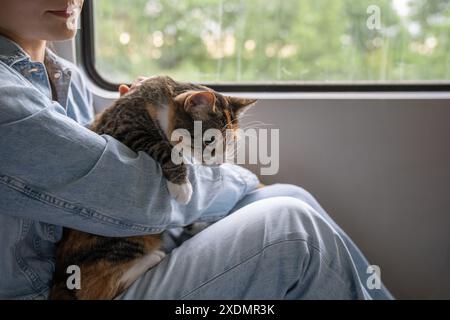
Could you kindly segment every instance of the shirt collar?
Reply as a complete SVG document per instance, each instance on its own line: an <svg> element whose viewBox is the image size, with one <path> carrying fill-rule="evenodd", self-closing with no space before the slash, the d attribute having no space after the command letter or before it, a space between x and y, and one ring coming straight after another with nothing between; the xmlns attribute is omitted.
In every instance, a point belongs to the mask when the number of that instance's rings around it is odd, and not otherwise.
<svg viewBox="0 0 450 320"><path fill-rule="evenodd" d="M9 66L11 66L18 62L26 59L30 59L30 56L17 44L15 42L4 36L0 35L0 60ZM60 63L57 55L52 52L49 48L46 48L44 63L47 68L58 70L67 73L69 69Z"/></svg>
<svg viewBox="0 0 450 320"><path fill-rule="evenodd" d="M58 57L53 51L48 48L46 48L45 58L44 59L44 63L48 69L49 68L56 69L60 71L64 71L64 72L68 71L68 68L60 63L60 59Z"/></svg>
<svg viewBox="0 0 450 320"><path fill-rule="evenodd" d="M54 88L57 100L64 108L67 108L68 96L68 91L70 86L71 80L72 71L66 66L61 63L57 55L47 48L45 56L44 63L48 73L50 82L52 83Z"/></svg>
<svg viewBox="0 0 450 320"><path fill-rule="evenodd" d="M28 54L18 45L13 41L4 36L0 35L0 61L1 61L9 66L11 66L19 61L30 58Z"/></svg>
<svg viewBox="0 0 450 320"><path fill-rule="evenodd" d="M68 93L71 81L71 70L67 65L63 64L57 55L52 52L53 51L46 47L46 51L44 60L44 64L48 74L48 79L53 85L55 92L57 101L65 108L67 107L68 97ZM18 44L4 36L0 35L0 61L1 61L10 67L16 68L13 66L19 62L28 64L30 68L33 64L30 57ZM47 88L51 93L51 88Z"/></svg>

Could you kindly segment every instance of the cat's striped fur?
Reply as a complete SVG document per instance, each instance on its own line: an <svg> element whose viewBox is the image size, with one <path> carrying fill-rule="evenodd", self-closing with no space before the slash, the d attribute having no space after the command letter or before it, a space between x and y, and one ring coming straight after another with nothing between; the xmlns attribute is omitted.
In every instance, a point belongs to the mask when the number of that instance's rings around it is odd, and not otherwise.
<svg viewBox="0 0 450 320"><path fill-rule="evenodd" d="M254 104L255 100L226 97L204 86L177 82L168 77L155 77L144 81L140 87L118 99L115 103L97 117L91 128L96 133L109 135L120 141L136 152L141 151L146 152L158 162L168 183L169 190L176 200L182 203L189 201L191 189L184 164L174 165L171 160L172 144L168 138L174 129L185 128L193 135L195 121L202 121L203 131L212 128L221 130L225 128L236 129L238 116L243 109ZM63 237L57 248L56 257L56 270L51 295L51 299L112 299L123 291L142 274L161 260L164 255L158 250L161 245L161 235L152 235L122 238L114 238L98 236L71 229L65 229ZM71 265L77 265L81 271L81 289L68 290L66 283L67 277L66 268Z"/></svg>

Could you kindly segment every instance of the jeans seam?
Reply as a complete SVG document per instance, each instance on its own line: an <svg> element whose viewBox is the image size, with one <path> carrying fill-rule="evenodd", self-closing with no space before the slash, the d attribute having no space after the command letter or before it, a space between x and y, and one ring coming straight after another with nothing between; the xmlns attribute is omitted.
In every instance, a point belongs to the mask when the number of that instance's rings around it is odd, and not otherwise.
<svg viewBox="0 0 450 320"><path fill-rule="evenodd" d="M82 207L44 192L35 190L23 181L4 175L0 175L0 182L8 187L21 193L29 198L34 199L43 203L80 216L92 218L103 224L109 225L123 229L128 230L130 229L142 232L158 232L164 230L161 228L153 228L131 223L127 224L122 222L116 218L103 214L94 209Z"/></svg>
<svg viewBox="0 0 450 320"><path fill-rule="evenodd" d="M25 236L31 231L29 226L25 229L26 231L24 235L24 230L23 223L35 223L28 219L27 219L22 221L21 225L21 229L20 233L19 238L16 242L13 247L13 255L16 263L20 271L25 278L31 286L35 291L34 294L39 295L49 289L42 281L40 278L22 257L19 257L17 252L19 245L21 245L24 240Z"/></svg>
<svg viewBox="0 0 450 320"><path fill-rule="evenodd" d="M305 239L285 239L265 245L261 250L233 266L212 277L212 278L204 282L198 286L187 293L180 297L180 299L184 299L209 283L217 279L223 275L245 263L249 261L263 252L268 248L276 245L288 242L305 242L309 248L311 248L321 253L322 249L318 246L314 245ZM328 264L327 258L323 260Z"/></svg>

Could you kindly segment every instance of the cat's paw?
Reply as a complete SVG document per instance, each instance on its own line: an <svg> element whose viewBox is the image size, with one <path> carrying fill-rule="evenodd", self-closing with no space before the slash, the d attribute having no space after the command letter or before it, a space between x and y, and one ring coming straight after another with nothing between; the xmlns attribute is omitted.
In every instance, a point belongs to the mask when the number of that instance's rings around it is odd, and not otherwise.
<svg viewBox="0 0 450 320"><path fill-rule="evenodd" d="M193 189L191 184L188 179L187 183L181 184L175 184L167 180L167 184L169 192L174 199L179 203L184 205L188 203L192 197Z"/></svg>
<svg viewBox="0 0 450 320"><path fill-rule="evenodd" d="M161 250L155 250L152 254L154 257L156 264L163 260L165 258L166 254Z"/></svg>

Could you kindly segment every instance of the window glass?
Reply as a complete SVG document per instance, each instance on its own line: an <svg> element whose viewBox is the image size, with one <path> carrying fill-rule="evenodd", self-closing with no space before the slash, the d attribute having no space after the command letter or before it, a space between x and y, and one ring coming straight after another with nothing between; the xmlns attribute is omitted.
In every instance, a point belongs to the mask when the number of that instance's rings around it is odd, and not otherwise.
<svg viewBox="0 0 450 320"><path fill-rule="evenodd" d="M359 83L363 82L386 83L450 82L450 1L445 0L260 0L94 0L95 52L95 66L100 75L107 81L115 83L131 81L140 75L167 74L179 80L225 84L230 83L273 84L300 83Z"/></svg>

